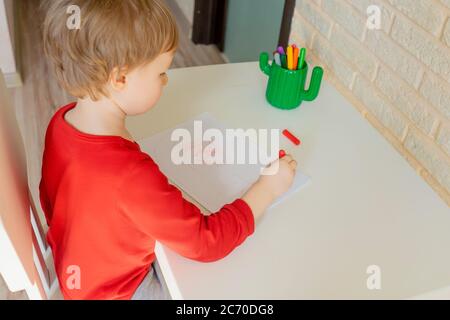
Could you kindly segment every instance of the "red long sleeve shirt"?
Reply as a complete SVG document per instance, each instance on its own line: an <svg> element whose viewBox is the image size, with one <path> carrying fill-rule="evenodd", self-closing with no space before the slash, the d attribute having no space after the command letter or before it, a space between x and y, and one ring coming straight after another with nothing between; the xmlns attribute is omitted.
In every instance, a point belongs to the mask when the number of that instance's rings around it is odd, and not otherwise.
<svg viewBox="0 0 450 320"><path fill-rule="evenodd" d="M63 107L54 115L47 129L40 187L40 199L49 227L47 239L52 249L56 271L63 296L67 299L129 299L148 272L155 257L154 251L155 239L187 258L205 262L217 260L227 255L254 232L254 220L250 207L240 198L226 205L218 212L209 216L203 215L198 208L183 198L181 192L169 183L150 156L142 152L138 144L117 136L101 136L82 133L65 121L64 114L75 107L74 103Z"/></svg>

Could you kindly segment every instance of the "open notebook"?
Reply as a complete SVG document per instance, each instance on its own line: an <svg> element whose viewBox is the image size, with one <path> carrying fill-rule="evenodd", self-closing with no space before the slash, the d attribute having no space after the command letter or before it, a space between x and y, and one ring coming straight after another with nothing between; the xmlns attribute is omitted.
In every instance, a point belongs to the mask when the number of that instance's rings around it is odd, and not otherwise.
<svg viewBox="0 0 450 320"><path fill-rule="evenodd" d="M219 122L208 113L203 113L171 129L164 131L145 139L139 141L142 151L148 153L158 165L160 169L171 181L205 208L211 212L215 212L220 209L223 205L229 203L242 196L252 183L256 181L260 174L261 165L255 164L174 164L171 157L172 150L176 145L180 145L180 140L175 141L171 141L171 136L174 129L184 128L190 132L191 142L187 147L191 149L191 160L198 154L201 147L194 148L194 121L201 120L203 132L211 127L220 130L223 134L225 142L225 125ZM296 175L292 186L289 191L274 202L271 207L279 203L304 186L308 184L310 178L304 174L297 168ZM204 148L211 142L201 142ZM200 156L205 153L200 153Z"/></svg>

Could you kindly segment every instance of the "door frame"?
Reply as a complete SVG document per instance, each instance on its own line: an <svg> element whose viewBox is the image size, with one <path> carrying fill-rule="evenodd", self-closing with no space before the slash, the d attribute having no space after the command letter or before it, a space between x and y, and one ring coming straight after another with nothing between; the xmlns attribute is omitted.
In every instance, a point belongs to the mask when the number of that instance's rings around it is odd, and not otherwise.
<svg viewBox="0 0 450 320"><path fill-rule="evenodd" d="M224 50L228 5L228 0L195 0L193 27L191 40L196 44L215 44L222 53ZM291 29L291 24L295 8L296 0L285 0L280 28L278 43L280 46L287 47L289 41L289 37Z"/></svg>
<svg viewBox="0 0 450 320"><path fill-rule="evenodd" d="M193 25L192 34L192 41L196 44L215 44L222 53L224 51L225 35L228 6L228 0L195 0Z"/></svg>

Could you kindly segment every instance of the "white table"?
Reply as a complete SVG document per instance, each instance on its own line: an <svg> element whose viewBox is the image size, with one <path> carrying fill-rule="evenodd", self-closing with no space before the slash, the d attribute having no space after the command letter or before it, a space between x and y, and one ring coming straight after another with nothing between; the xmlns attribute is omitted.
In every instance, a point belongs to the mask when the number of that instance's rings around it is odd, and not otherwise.
<svg viewBox="0 0 450 320"><path fill-rule="evenodd" d="M157 106L146 114L128 119L128 127L137 140L174 126L205 111L231 127L254 128L288 128L302 139L302 146L294 147L285 138L283 148L293 154L303 172L313 177L310 185L267 213L251 237L224 259L211 263L202 263L189 260L162 246L157 246L157 257L171 294L176 299L223 299L382 298L407 298L450 285L450 209L416 173L395 149L359 114L357 110L330 85L324 81L318 98L291 111L278 110L267 103L264 96L267 77L260 72L257 63L241 63L170 70L169 74L170 82ZM381 271L381 290L368 290L366 281L369 276L366 272L369 265L378 265Z"/></svg>

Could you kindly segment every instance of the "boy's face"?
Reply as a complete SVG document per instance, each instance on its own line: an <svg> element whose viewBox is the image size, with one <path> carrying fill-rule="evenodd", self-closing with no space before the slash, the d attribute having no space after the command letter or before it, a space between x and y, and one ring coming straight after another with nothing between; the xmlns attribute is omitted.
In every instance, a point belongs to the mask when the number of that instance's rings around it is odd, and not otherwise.
<svg viewBox="0 0 450 320"><path fill-rule="evenodd" d="M127 115L135 115L144 113L154 106L161 96L163 88L168 83L168 78L166 72L169 68L173 59L175 52L171 51L159 55L159 56L150 63L140 67L136 68L125 75L125 83L120 91L116 91L116 98Z"/></svg>

